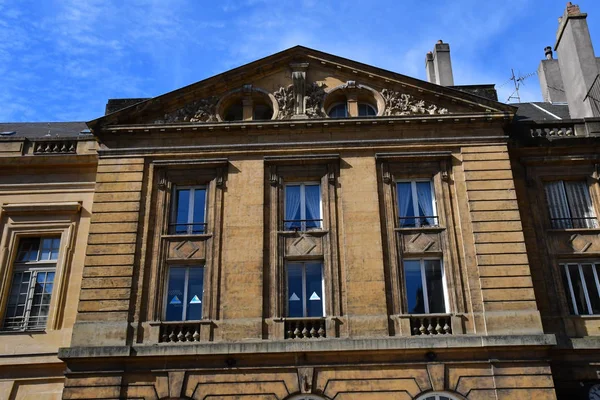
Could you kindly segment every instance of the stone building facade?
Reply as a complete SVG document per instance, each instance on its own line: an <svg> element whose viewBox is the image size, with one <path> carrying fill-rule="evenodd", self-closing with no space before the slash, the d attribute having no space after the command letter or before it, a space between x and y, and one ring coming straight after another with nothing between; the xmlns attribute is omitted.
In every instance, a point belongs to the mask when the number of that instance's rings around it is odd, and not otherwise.
<svg viewBox="0 0 600 400"><path fill-rule="evenodd" d="M77 124L2 124L0 202L1 211L0 306L2 353L0 357L0 399L415 399L422 400L591 398L598 386L598 323L600 247L597 213L600 208L599 168L600 120L593 118L549 121L525 117L529 106L499 104L490 85L454 87L448 45L440 41L425 60L430 83L298 46L156 98L110 101L105 115L82 126ZM562 23L568 40L571 20L586 21L571 5Z"/></svg>

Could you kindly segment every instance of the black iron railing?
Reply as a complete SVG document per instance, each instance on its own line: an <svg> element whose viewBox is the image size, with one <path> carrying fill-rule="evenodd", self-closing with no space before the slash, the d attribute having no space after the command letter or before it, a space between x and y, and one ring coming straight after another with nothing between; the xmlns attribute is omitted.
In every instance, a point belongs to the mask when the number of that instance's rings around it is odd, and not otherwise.
<svg viewBox="0 0 600 400"><path fill-rule="evenodd" d="M322 219L306 219L302 220L283 220L283 230L290 231L303 231L317 229L321 229L322 225Z"/></svg>
<svg viewBox="0 0 600 400"><path fill-rule="evenodd" d="M596 217L587 217L573 218L569 217L567 218L551 218L551 224L552 228L557 229L583 228L598 228L598 223Z"/></svg>
<svg viewBox="0 0 600 400"><path fill-rule="evenodd" d="M177 223L175 224L169 224L169 234L177 235L192 234L202 234L206 233L206 229L207 223L193 223L181 224Z"/></svg>
<svg viewBox="0 0 600 400"><path fill-rule="evenodd" d="M402 228L420 227L437 226L439 225L439 218L436 216L413 216L409 217L398 217L399 223L399 227Z"/></svg>

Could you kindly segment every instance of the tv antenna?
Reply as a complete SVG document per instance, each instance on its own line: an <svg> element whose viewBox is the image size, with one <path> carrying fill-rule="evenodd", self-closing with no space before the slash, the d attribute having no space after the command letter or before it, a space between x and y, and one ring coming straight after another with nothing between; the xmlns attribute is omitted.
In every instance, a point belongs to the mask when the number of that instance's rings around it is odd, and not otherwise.
<svg viewBox="0 0 600 400"><path fill-rule="evenodd" d="M511 69L511 73L512 75L508 82L511 81L514 83L515 90L512 93L507 99L507 103L511 103L511 100L516 100L519 104L521 101L520 92L520 86L524 85L524 81L528 78L537 74L537 72L533 72L526 75L521 75L517 77L514 72L514 69Z"/></svg>

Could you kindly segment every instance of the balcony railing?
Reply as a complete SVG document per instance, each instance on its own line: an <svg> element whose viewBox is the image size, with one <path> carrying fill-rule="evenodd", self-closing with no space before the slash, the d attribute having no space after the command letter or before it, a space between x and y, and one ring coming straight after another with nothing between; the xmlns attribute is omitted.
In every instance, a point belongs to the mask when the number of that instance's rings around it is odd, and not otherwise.
<svg viewBox="0 0 600 400"><path fill-rule="evenodd" d="M169 234L174 235L183 235L206 234L206 229L207 223L188 223L184 224L176 223L174 224L169 224Z"/></svg>
<svg viewBox="0 0 600 400"><path fill-rule="evenodd" d="M547 124L536 124L530 128L530 136L533 138L553 138L568 137L575 136L575 130L573 124L558 123L549 123Z"/></svg>
<svg viewBox="0 0 600 400"><path fill-rule="evenodd" d="M285 339L317 339L326 338L326 329L325 318L285 318Z"/></svg>
<svg viewBox="0 0 600 400"><path fill-rule="evenodd" d="M35 141L33 146L34 148L34 155L55 154L75 154L77 149L77 141L67 140L54 140L48 141L42 140L44 141Z"/></svg>
<svg viewBox="0 0 600 400"><path fill-rule="evenodd" d="M162 322L160 326L159 343L175 343L196 342L200 342L202 324L197 321L193 322Z"/></svg>
<svg viewBox="0 0 600 400"><path fill-rule="evenodd" d="M413 336L426 335L447 335L452 334L452 323L450 314L428 314L426 315L414 315L410 316L410 322L411 332Z"/></svg>
<svg viewBox="0 0 600 400"><path fill-rule="evenodd" d="M597 228L598 226L597 217L588 217L572 218L551 218L551 225L553 229L558 229L587 228Z"/></svg>
<svg viewBox="0 0 600 400"><path fill-rule="evenodd" d="M398 227L403 228L426 227L434 227L439 225L439 220L438 216L412 216L408 217L398 217L399 223Z"/></svg>
<svg viewBox="0 0 600 400"><path fill-rule="evenodd" d="M283 220L283 231L304 231L316 229L322 229L322 219L307 219L303 220Z"/></svg>

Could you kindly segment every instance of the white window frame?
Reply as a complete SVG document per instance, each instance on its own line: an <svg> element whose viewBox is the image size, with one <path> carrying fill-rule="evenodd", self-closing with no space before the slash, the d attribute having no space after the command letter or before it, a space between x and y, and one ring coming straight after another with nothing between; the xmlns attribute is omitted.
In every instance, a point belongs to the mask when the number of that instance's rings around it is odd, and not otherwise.
<svg viewBox="0 0 600 400"><path fill-rule="evenodd" d="M300 216L301 224L300 231L304 232L307 231L306 222L306 201L305 186L318 186L319 190L319 221L312 221L318 223L318 226L314 228L311 227L311 230L318 230L323 229L323 212L321 183L316 181L308 181L306 182L289 182L284 185L284 231L285 229L285 221L291 221L285 219L286 215L285 215L287 208L287 186L300 186L300 210L301 218Z"/></svg>
<svg viewBox="0 0 600 400"><path fill-rule="evenodd" d="M207 229L208 194L208 187L205 185L193 185L191 186L174 186L172 197L174 199L171 214L171 223L169 225L170 234L184 235L181 233L176 233L176 227L184 224L178 224L176 220L177 218L177 213L179 204L177 194L178 190L190 190L190 193L188 207L188 214L186 222L186 234L190 235L193 234L194 226L193 220L194 216L194 207L195 195L197 190L205 190L205 196L204 215L203 222L196 224L203 224L203 233L206 233Z"/></svg>
<svg viewBox="0 0 600 400"><path fill-rule="evenodd" d="M593 314L593 311L583 271L583 264L587 264L591 265L595 283L598 292L600 295L600 281L596 267L600 268L600 261L594 261L584 262L578 261L580 262L569 262L561 263L560 265L564 270L568 284L568 291L575 315L599 315L597 314ZM582 285L587 308L587 313L582 314L578 308L571 278L569 271L569 265L577 265L577 269Z"/></svg>
<svg viewBox="0 0 600 400"><path fill-rule="evenodd" d="M399 195L397 187L399 183L411 183L411 191L413 204L413 208L415 223L415 227L421 227L421 217L419 216L418 199L417 191L416 187L418 182L426 182L430 183L430 187L432 199L432 207L433 215L431 216L434 220L434 225L427 225L432 227L439 226L439 216L437 210L437 203L435 194L434 181L431 179L418 179L408 180L405 179L401 180L396 180L396 194L397 198L396 202L396 206L398 213L398 223L399 227L403 227L400 223L400 218L409 219L411 217L401 217L399 207Z"/></svg>
<svg viewBox="0 0 600 400"><path fill-rule="evenodd" d="M439 261L441 270L442 278L443 292L445 312L443 313L445 314L449 313L449 301L447 285L446 276L443 259L436 257L427 257L423 258L406 258L402 260L402 267L405 274L405 269L404 262L409 261L419 261L421 273L421 277L423 289L424 305L424 315L430 314L428 298L429 296L427 286L426 276L425 271L425 261ZM406 301L408 304L408 297ZM404 284L406 286L406 280Z"/></svg>
<svg viewBox="0 0 600 400"><path fill-rule="evenodd" d="M187 320L186 321L187 311L187 307L188 301L187 297L189 278L189 270L193 268L202 268L203 279L202 294L202 307L204 307L205 277L206 270L205 265L201 264L195 265L169 265L167 269L167 273L165 281L165 292L163 308L163 316L162 320L166 322L179 322L177 321L167 321L166 317L167 313L167 309L169 301L169 296L168 292L169 286L169 277L171 268L181 268L185 269L184 288L183 300L182 301L183 305L182 318L181 322L192 322ZM204 309L202 309L202 319L205 319Z"/></svg>
<svg viewBox="0 0 600 400"><path fill-rule="evenodd" d="M42 331L46 330L51 313L52 296L56 290L57 282L57 263L61 252L60 235L56 236L22 236L17 244L11 277L14 279L14 275L18 273L30 273L22 325L20 329L5 328L7 313L10 299L7 300L3 311L2 325L0 331L10 332L15 331L21 332L26 331ZM48 312L46 316L46 323L42 326L38 326L34 328L29 328L35 288L37 281L37 275L41 272L54 272L54 276L52 292L50 292L50 302L47 304L48 308ZM36 261L17 261L20 253L20 248L24 240L33 239L31 238L39 239L38 255ZM54 239L59 238L58 252L56 259L41 260L40 258L43 250L42 241L48 238ZM9 297L13 289L12 280L8 288L8 295Z"/></svg>
<svg viewBox="0 0 600 400"><path fill-rule="evenodd" d="M323 261L290 261L286 263L286 315L289 315L289 275L288 266L291 264L298 264L302 265L302 283L303 305L303 316L299 318L319 318L326 317L326 301L324 279L325 279L324 274ZM318 317L308 317L307 314L308 297L306 289L306 264L315 264L318 262L321 267L321 274L322 304L322 316Z"/></svg>

